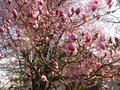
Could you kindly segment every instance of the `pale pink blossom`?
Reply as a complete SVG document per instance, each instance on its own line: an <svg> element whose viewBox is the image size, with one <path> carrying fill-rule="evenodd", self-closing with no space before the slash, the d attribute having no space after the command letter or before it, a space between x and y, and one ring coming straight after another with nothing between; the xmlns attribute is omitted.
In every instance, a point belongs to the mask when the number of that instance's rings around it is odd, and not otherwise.
<svg viewBox="0 0 120 90"><path fill-rule="evenodd" d="M97 6L98 8L97 4L93 4L92 8L92 12L93 11L97 10Z"/></svg>
<svg viewBox="0 0 120 90"><path fill-rule="evenodd" d="M89 34L91 33L87 33L86 38L86 42L91 42L92 38L93 37Z"/></svg>
<svg viewBox="0 0 120 90"><path fill-rule="evenodd" d="M5 30L3 27L0 27L0 33L3 33Z"/></svg>
<svg viewBox="0 0 120 90"><path fill-rule="evenodd" d="M105 42L101 41L99 43L99 47L104 50L106 47L106 46Z"/></svg>
<svg viewBox="0 0 120 90"><path fill-rule="evenodd" d="M107 5L108 3L109 8L111 8L113 4L113 1L111 0L107 0Z"/></svg>
<svg viewBox="0 0 120 90"><path fill-rule="evenodd" d="M20 34L19 35L24 32L23 31L22 29L18 29L17 27L16 32L16 34Z"/></svg>
<svg viewBox="0 0 120 90"><path fill-rule="evenodd" d="M46 76L44 75L42 75L41 78L42 81L48 81Z"/></svg>

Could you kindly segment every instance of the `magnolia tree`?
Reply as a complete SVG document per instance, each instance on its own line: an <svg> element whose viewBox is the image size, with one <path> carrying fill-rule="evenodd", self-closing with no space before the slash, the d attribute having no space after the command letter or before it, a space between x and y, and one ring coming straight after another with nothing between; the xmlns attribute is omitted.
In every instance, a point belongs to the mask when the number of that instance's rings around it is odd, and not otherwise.
<svg viewBox="0 0 120 90"><path fill-rule="evenodd" d="M119 53L120 48L119 23L119 18L118 18L112 14L118 11L119 7L115 1L111 0L87 0L89 1L81 0L83 1L75 0L0 0L0 20L1 18L0 27L0 57L2 62L5 61L5 62L0 64L1 65L1 69L7 71L7 77L9 77L12 83L16 83L21 85L23 84L28 86L32 90L49 90L53 89L57 90L59 86L66 86L61 90L83 90L82 87L85 90L98 84L103 90L109 88L105 82L102 82L102 80L118 80L120 75L119 71L120 51ZM109 32L113 32L114 36L110 36ZM110 30L112 25L114 24L113 31Z"/></svg>

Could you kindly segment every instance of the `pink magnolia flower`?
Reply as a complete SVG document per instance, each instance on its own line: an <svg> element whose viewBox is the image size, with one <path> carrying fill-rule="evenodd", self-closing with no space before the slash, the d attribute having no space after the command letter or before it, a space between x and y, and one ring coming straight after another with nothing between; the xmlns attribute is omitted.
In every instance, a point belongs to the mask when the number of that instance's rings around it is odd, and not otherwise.
<svg viewBox="0 0 120 90"><path fill-rule="evenodd" d="M3 33L5 30L3 27L0 27L0 33Z"/></svg>
<svg viewBox="0 0 120 90"><path fill-rule="evenodd" d="M23 31L22 29L18 29L17 27L16 32L16 34L20 34L19 35L24 32Z"/></svg>
<svg viewBox="0 0 120 90"><path fill-rule="evenodd" d="M107 0L107 4L110 4L112 1L113 0Z"/></svg>
<svg viewBox="0 0 120 90"><path fill-rule="evenodd" d="M75 51L77 47L75 43L73 42L74 43L69 43L68 46L68 50L72 51L73 53Z"/></svg>
<svg viewBox="0 0 120 90"><path fill-rule="evenodd" d="M81 14L82 16L83 21L86 21L90 15L88 14Z"/></svg>
<svg viewBox="0 0 120 90"><path fill-rule="evenodd" d="M100 36L100 41L105 41L105 36Z"/></svg>
<svg viewBox="0 0 120 90"><path fill-rule="evenodd" d="M80 12L80 8L77 8L75 11L76 14L78 15Z"/></svg>
<svg viewBox="0 0 120 90"><path fill-rule="evenodd" d="M69 35L68 34L68 39L71 41L75 41L77 39L77 35L73 33Z"/></svg>
<svg viewBox="0 0 120 90"><path fill-rule="evenodd" d="M69 16L67 17L71 17L72 15L72 13L71 15L69 11L67 15Z"/></svg>
<svg viewBox="0 0 120 90"><path fill-rule="evenodd" d="M96 63L95 65L98 69L101 65L101 63Z"/></svg>
<svg viewBox="0 0 120 90"><path fill-rule="evenodd" d="M41 78L42 81L48 81L46 76L44 75L42 75Z"/></svg>
<svg viewBox="0 0 120 90"><path fill-rule="evenodd" d="M86 38L86 42L91 42L92 38L90 34L88 33L87 32Z"/></svg>
<svg viewBox="0 0 120 90"><path fill-rule="evenodd" d="M99 42L99 47L104 50L106 48L106 44L102 41Z"/></svg>
<svg viewBox="0 0 120 90"><path fill-rule="evenodd" d="M111 8L113 4L112 0L107 0L107 5L108 3L109 8Z"/></svg>
<svg viewBox="0 0 120 90"><path fill-rule="evenodd" d="M70 17L74 14L69 12L68 12L67 16Z"/></svg>
<svg viewBox="0 0 120 90"><path fill-rule="evenodd" d="M97 4L98 4L98 0L94 0L94 3Z"/></svg>
<svg viewBox="0 0 120 90"><path fill-rule="evenodd" d="M71 17L74 13L75 11L73 7L72 6L71 11L72 12L71 14L68 10L68 15L67 13L68 17Z"/></svg>
<svg viewBox="0 0 120 90"><path fill-rule="evenodd" d="M95 11L97 8L98 7L97 4L93 4L92 9L92 11Z"/></svg>
<svg viewBox="0 0 120 90"><path fill-rule="evenodd" d="M110 3L108 5L110 9L113 5L113 3Z"/></svg>

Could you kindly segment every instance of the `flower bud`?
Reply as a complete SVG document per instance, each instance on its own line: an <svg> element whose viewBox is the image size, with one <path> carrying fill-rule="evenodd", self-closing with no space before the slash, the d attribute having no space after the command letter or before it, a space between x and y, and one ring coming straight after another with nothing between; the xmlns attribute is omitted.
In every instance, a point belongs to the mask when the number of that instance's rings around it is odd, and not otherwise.
<svg viewBox="0 0 120 90"><path fill-rule="evenodd" d="M94 0L94 3L97 4L98 4L98 0Z"/></svg>
<svg viewBox="0 0 120 90"><path fill-rule="evenodd" d="M86 42L91 42L92 38L90 34L88 33L87 32L86 38Z"/></svg>
<svg viewBox="0 0 120 90"><path fill-rule="evenodd" d="M58 15L58 10L55 11L56 15Z"/></svg>
<svg viewBox="0 0 120 90"><path fill-rule="evenodd" d="M16 10L14 8L13 10L13 14L15 18L17 18L18 14Z"/></svg>
<svg viewBox="0 0 120 90"><path fill-rule="evenodd" d="M100 41L105 41L105 36L100 36Z"/></svg>
<svg viewBox="0 0 120 90"><path fill-rule="evenodd" d="M102 65L100 63L96 63L96 67L98 68Z"/></svg>
<svg viewBox="0 0 120 90"><path fill-rule="evenodd" d="M58 13L59 13L59 17L63 17L64 15L63 11L61 10L59 10Z"/></svg>
<svg viewBox="0 0 120 90"><path fill-rule="evenodd" d="M113 3L110 3L108 5L110 9L113 5Z"/></svg>
<svg viewBox="0 0 120 90"><path fill-rule="evenodd" d="M115 42L118 43L119 42L119 38L117 37L115 37Z"/></svg>
<svg viewBox="0 0 120 90"><path fill-rule="evenodd" d="M16 29L16 34L20 35L23 31L22 29Z"/></svg>
<svg viewBox="0 0 120 90"><path fill-rule="evenodd" d="M0 59L5 57L5 54L1 53L0 54Z"/></svg>
<svg viewBox="0 0 120 90"><path fill-rule="evenodd" d="M73 7L71 9L72 14L74 14L75 11Z"/></svg>
<svg viewBox="0 0 120 90"><path fill-rule="evenodd" d="M5 30L3 27L0 27L0 33L3 33Z"/></svg>
<svg viewBox="0 0 120 90"><path fill-rule="evenodd" d="M104 50L106 48L106 44L102 41L99 42L99 47Z"/></svg>
<svg viewBox="0 0 120 90"><path fill-rule="evenodd" d="M77 35L73 33L69 35L68 34L68 39L71 41L75 41L77 39Z"/></svg>
<svg viewBox="0 0 120 90"><path fill-rule="evenodd" d="M72 15L69 11L67 15L69 17L71 17Z"/></svg>
<svg viewBox="0 0 120 90"><path fill-rule="evenodd" d="M7 0L7 1L10 5L12 1L11 0Z"/></svg>
<svg viewBox="0 0 120 90"><path fill-rule="evenodd" d="M92 11L95 11L97 8L97 4L93 4L92 9Z"/></svg>
<svg viewBox="0 0 120 90"><path fill-rule="evenodd" d="M80 12L80 8L77 8L75 11L76 14L78 15Z"/></svg>
<svg viewBox="0 0 120 90"><path fill-rule="evenodd" d="M62 18L61 18L64 23L66 20L66 18L63 14Z"/></svg>
<svg viewBox="0 0 120 90"><path fill-rule="evenodd" d="M108 0L107 3L108 4L109 4L113 1L112 0Z"/></svg>
<svg viewBox="0 0 120 90"><path fill-rule="evenodd" d="M72 51L73 53L76 49L76 44L74 43L69 43L68 46L68 50Z"/></svg>
<svg viewBox="0 0 120 90"><path fill-rule="evenodd" d="M83 21L86 21L90 15L88 14L81 14L82 16Z"/></svg>

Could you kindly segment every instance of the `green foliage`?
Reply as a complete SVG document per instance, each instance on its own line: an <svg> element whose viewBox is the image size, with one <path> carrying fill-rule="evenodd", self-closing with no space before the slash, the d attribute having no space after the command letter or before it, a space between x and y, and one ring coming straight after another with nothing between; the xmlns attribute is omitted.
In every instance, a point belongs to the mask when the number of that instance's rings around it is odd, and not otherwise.
<svg viewBox="0 0 120 90"><path fill-rule="evenodd" d="M89 87L87 85L83 84L81 85L76 87L74 90L89 90Z"/></svg>

